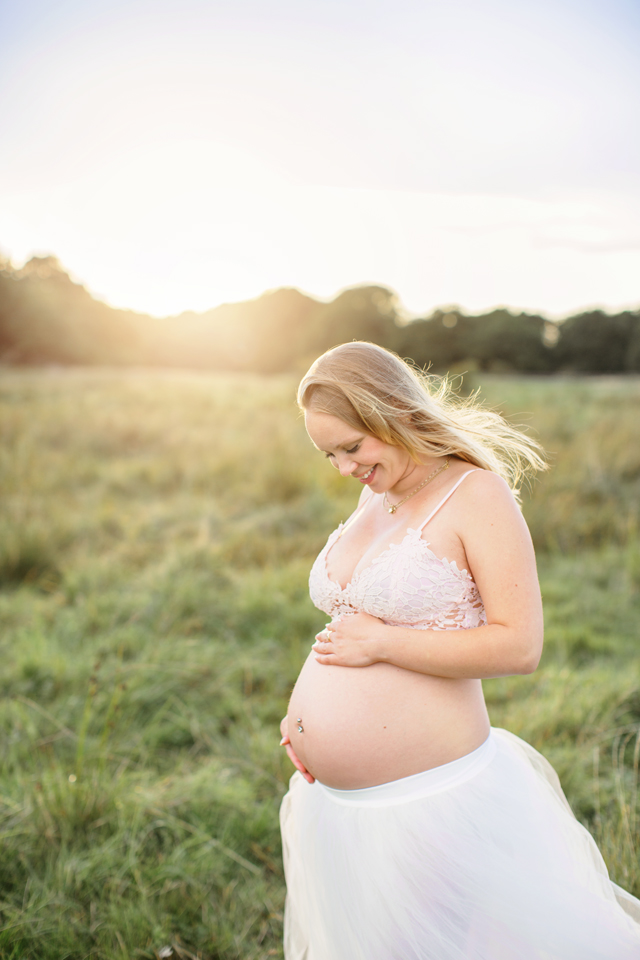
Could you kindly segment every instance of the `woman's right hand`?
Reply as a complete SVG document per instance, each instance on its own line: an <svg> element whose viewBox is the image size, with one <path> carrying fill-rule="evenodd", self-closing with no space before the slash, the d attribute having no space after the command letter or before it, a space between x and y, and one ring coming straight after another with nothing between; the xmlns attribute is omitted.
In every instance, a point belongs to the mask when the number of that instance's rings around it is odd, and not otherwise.
<svg viewBox="0 0 640 960"><path fill-rule="evenodd" d="M282 737L280 745L285 747L286 752L290 760L303 776L310 784L314 783L315 779L304 766L295 753L291 745L288 733L288 718L285 716L281 722L280 729Z"/></svg>

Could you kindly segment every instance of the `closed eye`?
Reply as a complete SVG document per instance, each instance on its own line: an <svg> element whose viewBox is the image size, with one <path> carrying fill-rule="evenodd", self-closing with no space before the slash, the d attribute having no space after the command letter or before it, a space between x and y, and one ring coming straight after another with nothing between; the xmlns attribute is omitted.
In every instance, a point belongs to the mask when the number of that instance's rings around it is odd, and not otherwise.
<svg viewBox="0 0 640 960"><path fill-rule="evenodd" d="M357 452L360 446L360 443L357 443L354 447L345 451L347 454L352 455ZM325 453L325 458L330 459L336 456L332 453Z"/></svg>

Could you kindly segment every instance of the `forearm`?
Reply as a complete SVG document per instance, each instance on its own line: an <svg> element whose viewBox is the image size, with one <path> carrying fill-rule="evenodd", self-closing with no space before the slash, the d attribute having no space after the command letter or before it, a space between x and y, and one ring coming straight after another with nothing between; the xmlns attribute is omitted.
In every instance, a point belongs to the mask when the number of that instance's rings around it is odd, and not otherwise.
<svg viewBox="0 0 640 960"><path fill-rule="evenodd" d="M537 667L542 647L542 628L535 625L528 629L515 629L504 624L492 623L477 628L452 630L427 630L381 625L378 636L365 642L370 645L372 661L388 663L415 672L455 679L496 677L531 673Z"/></svg>

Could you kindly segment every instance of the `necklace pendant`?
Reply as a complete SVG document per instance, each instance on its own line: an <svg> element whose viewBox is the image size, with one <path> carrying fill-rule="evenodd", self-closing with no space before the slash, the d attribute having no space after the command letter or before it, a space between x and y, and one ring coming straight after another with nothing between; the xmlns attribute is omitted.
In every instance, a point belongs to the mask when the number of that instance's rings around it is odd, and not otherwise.
<svg viewBox="0 0 640 960"><path fill-rule="evenodd" d="M396 512L397 506L395 505L391 505L388 509L388 513L390 514L394 514Z"/></svg>

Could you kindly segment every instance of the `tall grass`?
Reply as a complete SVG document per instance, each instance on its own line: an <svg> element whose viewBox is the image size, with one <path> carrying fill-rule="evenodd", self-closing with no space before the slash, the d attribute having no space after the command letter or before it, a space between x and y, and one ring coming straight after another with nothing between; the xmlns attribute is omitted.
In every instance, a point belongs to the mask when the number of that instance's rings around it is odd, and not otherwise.
<svg viewBox="0 0 640 960"><path fill-rule="evenodd" d="M525 512L537 547L556 552L576 551L609 543L635 544L638 532L640 504L640 446L637 442L637 424L640 411L640 378L485 378L479 383L484 400L511 417L513 421L533 429L548 452L551 471L534 484Z"/></svg>
<svg viewBox="0 0 640 960"><path fill-rule="evenodd" d="M277 812L291 770L278 744L278 723L311 638L325 618L309 604L306 582L310 561L335 523L350 511L357 493L311 449L294 407L292 381L158 372L69 371L5 372L0 383L1 448L0 613L3 668L0 678L0 843L0 958L68 958L197 957L201 960L280 957L283 895ZM640 895L640 865L635 851L640 717L640 672L635 647L640 598L637 515L640 469L634 438L640 387L637 381L547 381L487 379L480 385L489 402L530 423L553 454L553 471L535 484L524 506L538 546L547 621L547 649L537 675L491 681L485 685L493 722L524 736L553 761L576 813L596 835L616 881Z"/></svg>

